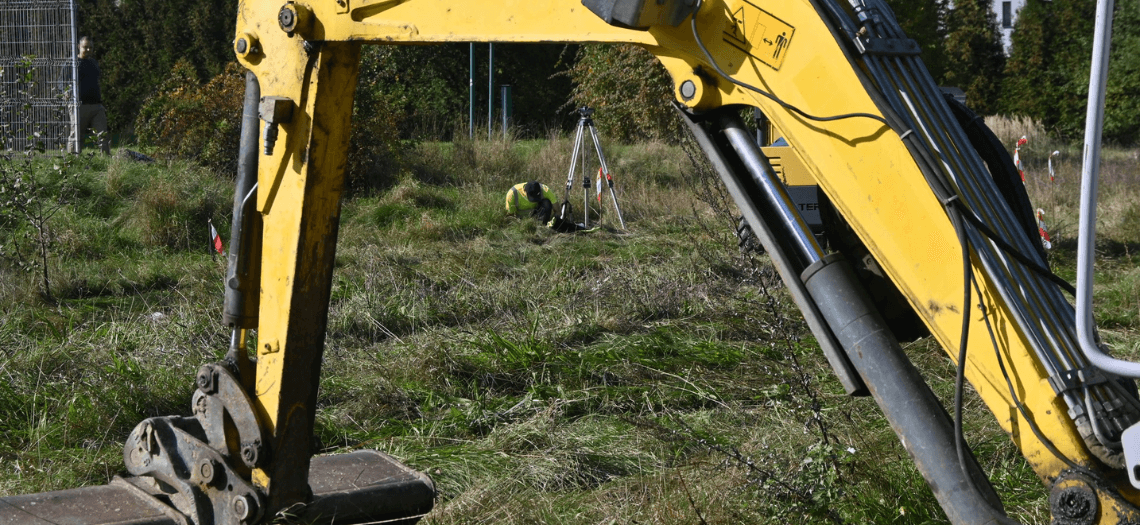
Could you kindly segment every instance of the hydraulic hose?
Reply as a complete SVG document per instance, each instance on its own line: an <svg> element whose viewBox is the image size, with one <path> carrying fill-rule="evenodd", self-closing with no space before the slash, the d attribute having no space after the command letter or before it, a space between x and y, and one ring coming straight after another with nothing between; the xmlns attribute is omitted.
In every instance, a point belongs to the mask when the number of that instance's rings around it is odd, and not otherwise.
<svg viewBox="0 0 1140 525"><path fill-rule="evenodd" d="M1088 368L1094 355L1077 336L1080 320L1053 281L1057 279L1047 272L1043 252L1025 218L1014 213L981 158L970 152L974 147L917 56L881 55L872 51L862 52L851 46L852 58L866 74L873 94L885 115L896 114L892 125L900 134L935 193L946 203L957 197L962 201L954 204L975 227L966 230L966 239L980 262L983 274L991 281L1029 343L1029 348L1042 364L1059 396L1063 398L1090 449L1118 449L1119 432L1140 417L1137 404L1122 399L1122 388L1111 378L1094 380L1092 384L1073 380L1077 371ZM850 39L905 39L888 6L877 0L850 0L852 11L843 10L829 0L819 1L837 36L845 35ZM1097 456L1110 465L1119 465L1118 457L1098 451ZM994 240L984 236L983 231L999 236ZM1104 107L1095 102L1089 107Z"/></svg>
<svg viewBox="0 0 1140 525"><path fill-rule="evenodd" d="M254 73L247 71L245 96L243 106L238 165L235 187L230 246L226 279L223 323L236 330L257 328L260 282L261 218L255 209L258 177L259 123L258 106L260 98L260 85Z"/></svg>

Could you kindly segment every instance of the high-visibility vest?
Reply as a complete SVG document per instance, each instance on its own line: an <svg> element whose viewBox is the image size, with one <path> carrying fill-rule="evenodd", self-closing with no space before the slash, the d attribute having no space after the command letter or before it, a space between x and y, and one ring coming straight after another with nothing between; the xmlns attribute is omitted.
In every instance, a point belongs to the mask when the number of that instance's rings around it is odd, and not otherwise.
<svg viewBox="0 0 1140 525"><path fill-rule="evenodd" d="M527 197L524 189L525 183L519 183L510 189L506 195L505 204L507 213L514 214L525 211L529 211L537 207L538 203L530 201ZM556 199L555 195L547 185L542 184L543 196L544 197L554 203Z"/></svg>

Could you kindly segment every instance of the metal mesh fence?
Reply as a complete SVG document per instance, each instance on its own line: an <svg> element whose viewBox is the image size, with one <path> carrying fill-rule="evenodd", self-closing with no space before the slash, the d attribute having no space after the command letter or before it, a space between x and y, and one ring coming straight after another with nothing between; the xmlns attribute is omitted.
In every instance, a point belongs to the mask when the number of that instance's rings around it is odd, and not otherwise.
<svg viewBox="0 0 1140 525"><path fill-rule="evenodd" d="M38 148L61 150L66 148L76 108L74 102L76 66L76 12L74 0L0 0L0 142L6 150L23 150Z"/></svg>

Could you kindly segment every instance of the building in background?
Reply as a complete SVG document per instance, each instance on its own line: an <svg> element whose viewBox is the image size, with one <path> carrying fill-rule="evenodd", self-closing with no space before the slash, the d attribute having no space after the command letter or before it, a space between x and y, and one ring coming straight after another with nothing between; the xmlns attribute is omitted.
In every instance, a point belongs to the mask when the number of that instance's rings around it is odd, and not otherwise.
<svg viewBox="0 0 1140 525"><path fill-rule="evenodd" d="M992 0L991 8L996 15L998 27L1001 33L1003 48L1007 57L1011 49L1011 36L1018 13L1025 4L1027 0Z"/></svg>

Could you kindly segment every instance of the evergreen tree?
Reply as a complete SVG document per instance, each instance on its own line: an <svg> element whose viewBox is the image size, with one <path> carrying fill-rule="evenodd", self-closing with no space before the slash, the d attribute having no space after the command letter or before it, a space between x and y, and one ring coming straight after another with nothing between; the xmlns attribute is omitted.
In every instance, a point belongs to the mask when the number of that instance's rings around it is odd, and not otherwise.
<svg viewBox="0 0 1140 525"><path fill-rule="evenodd" d="M1087 106L1088 88L1094 29L1095 0L1030 0L1020 14L1013 36L1013 48L1006 69L1007 74L1002 107L1008 113L1032 117L1040 121L1051 131L1068 140L1078 140L1083 136ZM1119 5L1115 11L1105 107L1104 138L1109 141L1132 143L1140 136L1140 12L1133 6Z"/></svg>
<svg viewBox="0 0 1140 525"><path fill-rule="evenodd" d="M1122 3L1117 5L1114 17L1113 34L1105 108L1105 119L1104 134L1109 140L1130 145L1135 144L1140 138L1140 9L1135 3Z"/></svg>
<svg viewBox="0 0 1140 525"><path fill-rule="evenodd" d="M908 37L915 40L923 51L921 57L935 81L941 83L944 77L946 60L944 46L946 35L945 27L947 11L946 0L885 0L894 13L897 21Z"/></svg>
<svg viewBox="0 0 1140 525"><path fill-rule="evenodd" d="M1011 37L1011 52L1006 64L1004 86L1002 90L1001 112L1031 117L1041 122L1054 123L1058 120L1057 107L1052 101L1052 96L1065 80L1065 74L1056 68L1054 52L1059 30L1052 10L1045 0L1029 0L1019 13Z"/></svg>
<svg viewBox="0 0 1140 525"><path fill-rule="evenodd" d="M1051 8L1058 33L1053 43L1053 69L1057 77L1057 83L1046 102L1055 107L1056 121L1045 120L1044 124L1064 138L1078 140L1082 137L1086 113L1091 54L1095 15L1095 0L1054 0Z"/></svg>
<svg viewBox="0 0 1140 525"><path fill-rule="evenodd" d="M188 2L174 2L139 0L78 0L80 34L96 38L96 55L102 74L102 93L111 129L119 131L129 130L141 105L168 76L180 58L188 60L201 81L206 81L221 73L226 64L235 60L231 45L236 25L237 0L192 0Z"/></svg>
<svg viewBox="0 0 1140 525"><path fill-rule="evenodd" d="M990 9L990 0L959 0L948 14L947 37L945 42L946 64L944 84L961 88L966 93L967 103L976 113L983 115L994 114L999 108L1001 82L1005 58L995 15Z"/></svg>

